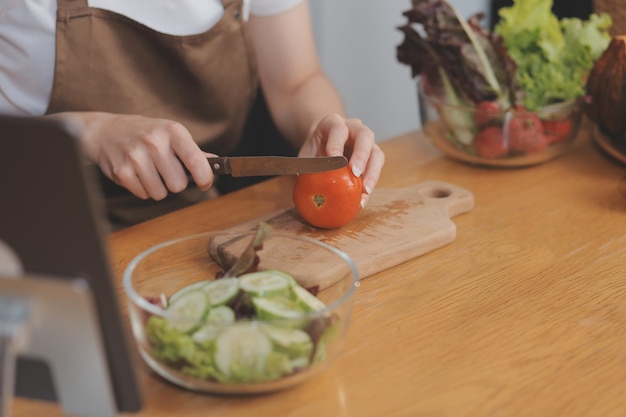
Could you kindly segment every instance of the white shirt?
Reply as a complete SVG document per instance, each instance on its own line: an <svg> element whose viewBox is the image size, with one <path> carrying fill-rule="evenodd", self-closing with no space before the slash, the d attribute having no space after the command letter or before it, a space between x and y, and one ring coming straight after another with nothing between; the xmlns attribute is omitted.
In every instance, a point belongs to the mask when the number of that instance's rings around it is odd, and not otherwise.
<svg viewBox="0 0 626 417"><path fill-rule="evenodd" d="M53 83L55 58L56 0L0 0L0 114L31 116L43 115L48 105ZM179 36L205 32L209 29L222 17L224 10L220 0L88 0L89 6L108 10L124 15L157 31ZM274 15L289 9L305 0L244 0L244 15L248 9L252 15Z"/></svg>

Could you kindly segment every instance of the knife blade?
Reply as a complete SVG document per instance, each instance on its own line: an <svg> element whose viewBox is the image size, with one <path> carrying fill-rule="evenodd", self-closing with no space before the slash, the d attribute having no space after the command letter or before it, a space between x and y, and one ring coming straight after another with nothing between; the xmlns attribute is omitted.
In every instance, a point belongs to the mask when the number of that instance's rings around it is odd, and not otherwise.
<svg viewBox="0 0 626 417"><path fill-rule="evenodd" d="M344 156L303 158L299 157L269 156L246 156L242 157L209 157L208 160L213 171L217 175L231 174L233 177L254 176L265 176L288 175L326 171L340 168L347 165L348 161Z"/></svg>

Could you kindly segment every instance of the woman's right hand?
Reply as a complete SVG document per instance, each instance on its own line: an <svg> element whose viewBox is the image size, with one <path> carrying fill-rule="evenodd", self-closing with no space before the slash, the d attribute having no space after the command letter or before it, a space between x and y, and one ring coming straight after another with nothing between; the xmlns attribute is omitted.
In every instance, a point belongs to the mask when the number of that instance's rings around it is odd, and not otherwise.
<svg viewBox="0 0 626 417"><path fill-rule="evenodd" d="M67 119L78 119L85 129L81 138L84 152L89 160L99 165L104 174L117 184L127 189L136 196L142 199L162 200L170 192L176 193L183 191L188 185L187 169L198 187L203 190L209 189L213 184L214 176L207 159L208 155L200 149L187 129L182 125L171 120L151 118L134 115L122 115L94 112L58 113L50 116Z"/></svg>

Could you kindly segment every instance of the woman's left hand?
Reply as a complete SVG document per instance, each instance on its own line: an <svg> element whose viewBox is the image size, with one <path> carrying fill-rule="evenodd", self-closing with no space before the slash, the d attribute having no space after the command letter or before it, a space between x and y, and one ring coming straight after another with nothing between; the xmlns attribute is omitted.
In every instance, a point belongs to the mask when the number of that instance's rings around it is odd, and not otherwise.
<svg viewBox="0 0 626 417"><path fill-rule="evenodd" d="M361 207L365 206L371 193L378 182L385 159L384 154L375 141L375 134L361 120L354 118L344 118L337 114L330 114L325 116L311 129L311 133L306 141L300 149L299 156L303 157L326 156L336 156L345 155L349 160L349 164L354 174L363 179L364 192L361 199Z"/></svg>

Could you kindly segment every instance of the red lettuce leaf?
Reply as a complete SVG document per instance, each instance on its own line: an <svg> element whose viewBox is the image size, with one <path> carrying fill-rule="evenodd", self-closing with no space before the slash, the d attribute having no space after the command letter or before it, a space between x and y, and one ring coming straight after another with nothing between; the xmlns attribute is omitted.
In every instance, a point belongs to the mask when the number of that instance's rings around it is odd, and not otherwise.
<svg viewBox="0 0 626 417"><path fill-rule="evenodd" d="M412 0L412 9L406 11L402 14L407 18L407 23L397 28L406 35L403 42L397 46L397 57L398 61L411 67L412 76L425 76L433 89L442 89L441 76L446 75L460 99L476 103L487 100L501 100L509 104L514 102L516 87L515 82L516 66L514 61L508 56L501 37L484 29L479 23L484 16L478 13L466 21L462 21L455 9L444 0Z"/></svg>

